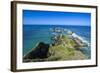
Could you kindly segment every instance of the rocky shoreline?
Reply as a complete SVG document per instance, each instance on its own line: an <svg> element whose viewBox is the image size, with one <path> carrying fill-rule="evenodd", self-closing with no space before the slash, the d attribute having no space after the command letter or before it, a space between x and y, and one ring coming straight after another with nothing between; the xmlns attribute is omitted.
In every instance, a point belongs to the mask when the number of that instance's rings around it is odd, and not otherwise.
<svg viewBox="0 0 100 73"><path fill-rule="evenodd" d="M68 35L62 34L62 30L60 30L58 31L57 29L52 32L56 33L56 35L51 38L52 42L51 44L47 44L43 42L39 42L37 46L36 47L31 50L33 51L31 51L23 57L23 62L37 62L52 61L56 61L71 60L81 60L88 59L86 55L82 53L79 49L81 48L79 47L83 47L86 46L84 47L88 46L81 41L81 40L76 37L70 36L74 33L70 32L66 34Z"/></svg>

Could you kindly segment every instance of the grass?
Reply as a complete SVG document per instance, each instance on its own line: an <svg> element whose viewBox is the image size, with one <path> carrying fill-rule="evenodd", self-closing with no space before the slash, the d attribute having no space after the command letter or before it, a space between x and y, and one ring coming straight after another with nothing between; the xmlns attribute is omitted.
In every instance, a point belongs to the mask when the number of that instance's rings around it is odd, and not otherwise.
<svg viewBox="0 0 100 73"><path fill-rule="evenodd" d="M55 61L60 60L73 60L77 59L75 60L80 59L85 59L86 57L81 51L77 51L74 46L77 44L73 41L73 40L68 38L67 36L63 35L62 40L63 40L62 44L53 46L52 45L49 49L49 53L50 51L51 56L47 58L49 61L53 61L57 60Z"/></svg>

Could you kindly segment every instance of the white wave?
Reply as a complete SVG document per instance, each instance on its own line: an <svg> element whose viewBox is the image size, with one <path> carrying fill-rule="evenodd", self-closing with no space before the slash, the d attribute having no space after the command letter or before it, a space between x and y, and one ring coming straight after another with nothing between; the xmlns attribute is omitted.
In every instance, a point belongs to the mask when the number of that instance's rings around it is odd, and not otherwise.
<svg viewBox="0 0 100 73"><path fill-rule="evenodd" d="M89 42L85 40L80 36L75 33L74 34L73 32L72 37L77 38L83 42L84 43L88 45L89 47L90 45L90 43Z"/></svg>

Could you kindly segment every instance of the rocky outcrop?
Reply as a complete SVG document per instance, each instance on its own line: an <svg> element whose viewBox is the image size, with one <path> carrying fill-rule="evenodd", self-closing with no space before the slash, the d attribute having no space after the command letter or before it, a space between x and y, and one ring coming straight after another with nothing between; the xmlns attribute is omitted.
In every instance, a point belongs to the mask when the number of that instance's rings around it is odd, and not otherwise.
<svg viewBox="0 0 100 73"><path fill-rule="evenodd" d="M27 59L25 60L30 59L41 59L49 57L48 56L49 48L49 44L46 44L42 42L40 42L35 49L34 49L25 56L24 55L24 59Z"/></svg>
<svg viewBox="0 0 100 73"><path fill-rule="evenodd" d="M75 49L79 47L75 47L75 45L76 45L74 41L70 39L65 36L64 36L62 37L63 41L61 44L54 45L46 44L42 42L39 43L36 47L37 48L35 48L25 56L24 57L23 63L24 62L36 62L51 61L55 61L70 60L80 60L87 59L87 57L80 51Z"/></svg>

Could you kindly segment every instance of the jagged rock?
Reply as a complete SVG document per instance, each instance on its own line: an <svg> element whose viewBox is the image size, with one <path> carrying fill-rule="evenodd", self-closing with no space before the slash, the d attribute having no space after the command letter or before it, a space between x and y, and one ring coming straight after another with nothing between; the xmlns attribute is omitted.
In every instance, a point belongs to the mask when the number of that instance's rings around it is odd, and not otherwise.
<svg viewBox="0 0 100 73"><path fill-rule="evenodd" d="M49 44L46 44L42 42L40 42L37 46L37 47L27 54L24 58L25 60L30 59L38 59L36 58L40 59L39 58L41 59L49 57L48 56L49 48Z"/></svg>

